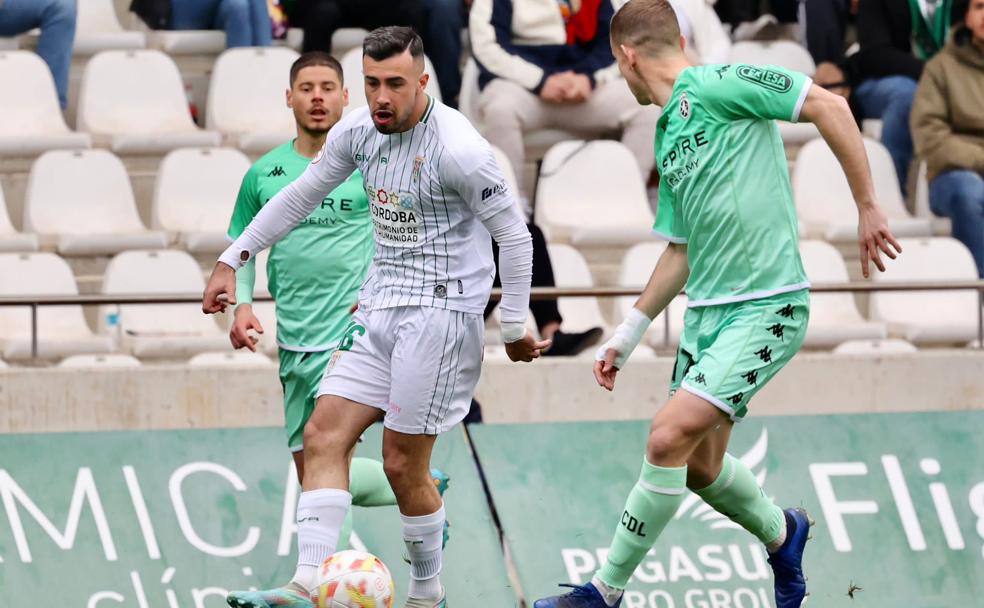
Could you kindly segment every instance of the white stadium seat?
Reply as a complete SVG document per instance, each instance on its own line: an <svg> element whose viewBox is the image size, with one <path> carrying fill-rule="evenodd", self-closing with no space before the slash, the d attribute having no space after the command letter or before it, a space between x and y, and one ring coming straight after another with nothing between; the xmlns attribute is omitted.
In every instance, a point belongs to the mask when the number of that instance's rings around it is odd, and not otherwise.
<svg viewBox="0 0 984 608"><path fill-rule="evenodd" d="M106 51L96 54L87 64L82 78L77 119L79 129L92 134L98 144L108 143L115 152L134 154L157 154L181 147L218 146L221 142L220 134L199 129L192 120L183 82L175 64L167 55L155 50Z"/></svg>
<svg viewBox="0 0 984 608"><path fill-rule="evenodd" d="M794 41L786 40L778 40L774 41L739 41L732 45L728 61L733 64L738 63L757 65L773 65L800 72L812 77L816 69L816 65L807 49Z"/></svg>
<svg viewBox="0 0 984 608"><path fill-rule="evenodd" d="M165 247L167 242L165 233L148 231L142 223L138 215L133 193L125 167L119 159L105 150L48 152L37 159L32 167L28 183L24 213L24 229L37 233L45 240L55 242L59 253L66 255L89 255L110 254L127 249Z"/></svg>
<svg viewBox="0 0 984 608"><path fill-rule="evenodd" d="M345 84L349 91L349 105L343 110L346 114L350 111L367 105L364 89L363 57L361 48L353 48L344 55L340 61L343 69ZM430 77L425 88L426 93L438 101L442 101L438 82L434 68L429 58L425 56L425 71Z"/></svg>
<svg viewBox="0 0 984 608"><path fill-rule="evenodd" d="M547 245L557 287L586 288L594 286L594 281L586 260L578 251L569 245ZM563 330L570 333L586 331L594 327L601 327L608 335L610 328L602 314L598 299L594 297L563 297L558 299L558 307L563 320Z"/></svg>
<svg viewBox="0 0 984 608"><path fill-rule="evenodd" d="M148 47L161 51L170 56L198 56L219 55L226 47L226 37L224 31L216 29L210 30L150 30L147 35Z"/></svg>
<svg viewBox="0 0 984 608"><path fill-rule="evenodd" d="M667 242L663 241L636 244L624 254L618 276L618 286L644 289L654 269L659 258L667 247ZM646 341L655 348L663 348L677 345L683 332L685 314L687 307L687 299L685 295L678 295L670 303L667 309L654 319L646 335ZM637 300L637 296L625 296L617 299L618 322L624 319ZM667 340L666 326L667 318L669 319L669 340Z"/></svg>
<svg viewBox="0 0 984 608"><path fill-rule="evenodd" d="M210 82L206 113L206 127L221 133L231 144L252 152L264 153L297 135L293 113L286 105L285 92L289 86L288 77L291 66L299 55L294 50L281 47L239 48L227 50L220 55L214 66Z"/></svg>
<svg viewBox="0 0 984 608"><path fill-rule="evenodd" d="M254 352L243 349L234 351L208 352L198 354L189 359L188 365L198 367L211 366L234 367L269 366L274 362L268 357L258 352Z"/></svg>
<svg viewBox="0 0 984 608"><path fill-rule="evenodd" d="M929 196L929 184L927 178L927 163L923 160L919 165L916 181L914 200L914 211L916 217L930 219L934 236L950 236L952 233L952 223L950 218L937 216L932 211L930 207Z"/></svg>
<svg viewBox="0 0 984 608"><path fill-rule="evenodd" d="M79 293L72 271L66 262L53 253L0 253L0 296L34 295L53 296L71 296ZM79 353L104 353L111 351L111 343L108 337L95 335L86 323L81 305L39 306L37 317L39 357L47 359L58 358ZM0 307L0 351L7 360L23 360L31 357L31 331L30 308L26 307Z"/></svg>
<svg viewBox="0 0 984 608"><path fill-rule="evenodd" d="M576 246L587 245L614 245L623 246L651 240L654 218L648 202L645 185L632 152L619 142L604 140L590 141L566 141L552 146L544 158L538 188L536 211L537 224L547 230L554 241L571 243Z"/></svg>
<svg viewBox="0 0 984 608"><path fill-rule="evenodd" d="M141 49L147 46L146 35L142 32L125 30L120 23L112 0L77 0L78 11L73 53L80 55L90 55L105 50Z"/></svg>
<svg viewBox="0 0 984 608"><path fill-rule="evenodd" d="M0 155L35 155L50 149L82 149L91 147L90 135L71 131L65 123L58 101L55 85L49 69L36 53L25 51L0 51L0 108L4 108L0 115Z"/></svg>
<svg viewBox="0 0 984 608"><path fill-rule="evenodd" d="M17 232L11 222L7 208L2 188L0 188L0 252L36 251L39 247L38 239L35 234Z"/></svg>
<svg viewBox="0 0 984 608"><path fill-rule="evenodd" d="M853 294L845 292L811 294L810 316L805 341L805 346L812 347L829 348L850 340L879 339L886 337L887 331L884 323L865 320L860 313L855 302ZM844 260L833 245L820 241L801 241L799 248L805 270L810 282L814 284L835 283L847 283L850 279Z"/></svg>
<svg viewBox="0 0 984 608"><path fill-rule="evenodd" d="M1 360L0 361L0 370L5 369L9 367L7 363L5 361Z"/></svg>
<svg viewBox="0 0 984 608"><path fill-rule="evenodd" d="M873 340L850 340L839 345L833 350L833 354L842 355L878 356L891 355L905 355L917 353L918 349L912 344L904 340L894 339L877 339Z"/></svg>
<svg viewBox="0 0 984 608"><path fill-rule="evenodd" d="M228 338L211 317L203 314L199 303L183 304L139 304L103 307L100 317L100 333L110 332L106 324L106 317L109 312L119 308L119 328L122 334L121 344L125 350L140 358L185 358L201 352L229 349ZM157 251L133 251L121 253L113 258L106 268L102 293L108 295L157 294L199 294L203 292L205 284L201 269L188 253L172 250Z"/></svg>
<svg viewBox="0 0 984 608"><path fill-rule="evenodd" d="M81 354L68 357L59 362L58 367L65 368L126 368L139 367L142 365L140 361L131 355L121 354Z"/></svg>
<svg viewBox="0 0 984 608"><path fill-rule="evenodd" d="M276 319L275 302L253 302L252 307L254 313L264 330L264 334L259 336L259 348L269 354L277 353L278 348L276 337ZM254 290L254 296L269 295L267 268L270 249L266 249L258 254L255 262L256 266Z"/></svg>
<svg viewBox="0 0 984 608"><path fill-rule="evenodd" d="M251 165L244 153L228 148L187 148L173 151L164 158L158 172L152 207L152 228L177 233L180 246L189 251L209 253L222 252L228 245L227 231L241 181Z"/></svg>
<svg viewBox="0 0 984 608"><path fill-rule="evenodd" d="M936 344L964 344L976 338L979 301L975 291L899 291L895 292L874 292L871 297L872 317L885 321L892 336L903 338L917 345ZM872 273L875 282L907 282L972 281L978 278L975 262L965 246L954 239L942 237L923 239L899 239L904 252L897 259L886 261L887 272L881 274L876 270Z"/></svg>
<svg viewBox="0 0 984 608"><path fill-rule="evenodd" d="M805 223L809 237L836 242L847 242L857 240L857 209L844 173L833 153L823 139L809 141L799 150L792 177L793 192L799 218ZM866 138L864 143L872 173L876 196L888 217L891 228L896 237L930 236L932 231L930 220L926 218L914 218L906 210L890 155L882 144Z"/></svg>

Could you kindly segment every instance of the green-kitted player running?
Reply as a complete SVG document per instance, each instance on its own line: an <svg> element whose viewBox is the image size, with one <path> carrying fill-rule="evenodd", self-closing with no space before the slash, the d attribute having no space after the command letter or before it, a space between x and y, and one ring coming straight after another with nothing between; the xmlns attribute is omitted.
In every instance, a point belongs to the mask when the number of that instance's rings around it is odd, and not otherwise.
<svg viewBox="0 0 984 608"><path fill-rule="evenodd" d="M269 291L276 301L277 333L287 441L303 486L303 430L314 408L317 390L330 358L347 327L374 252L373 228L361 175L355 171L350 179L330 193L316 210L271 249L267 268ZM312 52L303 55L292 65L286 103L294 113L298 137L265 154L250 168L243 180L227 234L235 240L264 205L281 189L301 175L323 146L329 130L339 121L348 99L339 62L326 53ZM396 500L380 461L353 457L350 473L350 489L353 505L369 507L396 505ZM255 260L251 259L236 275L237 304L229 337L234 347L255 350L258 339L249 332L265 332L251 307L255 278ZM262 608L270 606L311 606L306 591L295 596L288 587L270 592L233 591L226 599L231 606ZM351 529L351 513L340 535L339 550L345 548ZM446 489L448 478L438 470L431 471L439 491Z"/></svg>
<svg viewBox="0 0 984 608"><path fill-rule="evenodd" d="M688 487L712 507L754 534L766 547L775 577L776 608L798 608L807 594L801 559L811 523L803 509L781 509L762 491L750 469L725 452L734 422L746 416L750 399L796 354L804 339L809 312L808 282L798 252L798 228L785 157L775 120L814 122L842 165L860 212L859 237L863 275L869 275L869 258L883 272L879 251L894 259L900 250L876 201L861 136L844 100L812 84L806 76L771 66L733 65L691 66L685 55L675 13L667 0L629 0L611 20L611 44L621 72L639 103L663 106L656 134L656 154L661 177L655 232L670 242L634 308L598 354L594 372L599 385L613 391L617 374L651 322L686 284L689 305L667 405L654 416L641 473L620 516L605 564L588 583L564 595L536 601L535 608L605 608L618 606L629 578L677 510Z"/></svg>

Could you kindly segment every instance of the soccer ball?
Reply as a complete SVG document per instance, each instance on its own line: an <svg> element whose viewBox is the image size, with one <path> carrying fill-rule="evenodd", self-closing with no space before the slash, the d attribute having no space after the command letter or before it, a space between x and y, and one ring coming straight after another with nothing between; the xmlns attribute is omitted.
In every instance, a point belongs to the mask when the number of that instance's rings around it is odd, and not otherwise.
<svg viewBox="0 0 984 608"><path fill-rule="evenodd" d="M334 554L324 561L319 570L319 581L316 605L320 608L392 608L395 593L393 579L387 567L379 558L365 552L346 550Z"/></svg>

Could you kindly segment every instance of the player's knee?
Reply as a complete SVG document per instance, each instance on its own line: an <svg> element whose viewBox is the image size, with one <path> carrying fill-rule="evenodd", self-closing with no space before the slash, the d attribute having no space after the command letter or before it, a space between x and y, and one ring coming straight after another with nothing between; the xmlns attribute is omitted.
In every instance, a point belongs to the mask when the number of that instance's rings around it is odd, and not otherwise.
<svg viewBox="0 0 984 608"><path fill-rule="evenodd" d="M700 490L708 487L713 484L720 472L720 465L713 465L702 460L696 460L692 459L688 461L687 480L687 488L693 490Z"/></svg>
<svg viewBox="0 0 984 608"><path fill-rule="evenodd" d="M659 425L654 424L650 431L647 443L647 456L650 463L657 465L670 461L679 460L681 453L686 453L686 447L690 441L690 436L677 426L663 424Z"/></svg>
<svg viewBox="0 0 984 608"><path fill-rule="evenodd" d="M316 410L315 414L310 417L304 428L303 443L305 451L310 456L329 456L341 458L347 457L350 448L347 444L343 433L337 426L329 424L318 415Z"/></svg>

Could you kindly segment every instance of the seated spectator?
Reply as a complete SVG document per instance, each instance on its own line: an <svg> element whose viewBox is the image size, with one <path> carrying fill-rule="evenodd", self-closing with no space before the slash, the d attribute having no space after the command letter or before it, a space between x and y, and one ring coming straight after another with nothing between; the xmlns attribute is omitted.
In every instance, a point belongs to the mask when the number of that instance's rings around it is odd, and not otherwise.
<svg viewBox="0 0 984 608"><path fill-rule="evenodd" d="M603 328L595 327L583 332L573 333L566 333L560 330L563 320L559 311L556 299L544 300L531 300L529 307L534 317L541 337L552 340L552 345L543 352L543 356L573 356L596 344L603 336ZM532 286L537 287L556 287L552 264L544 235L541 229L533 223L529 223L527 228L531 231L533 246L533 271ZM483 315L487 319L499 302L494 301L489 303ZM493 242L493 252L497 268L499 253L498 245ZM494 282L494 287L501 287L500 278L497 269Z"/></svg>
<svg viewBox="0 0 984 608"><path fill-rule="evenodd" d="M909 116L917 83L925 63L944 47L949 29L965 12L968 0L953 0L952 9L950 0L864 0L860 3L858 17L858 39L861 50L851 59L858 82L854 89L854 101L861 118L878 118L883 122L881 139L893 158L902 191L906 191L908 170L912 157L912 140L909 124Z"/></svg>
<svg viewBox="0 0 984 608"><path fill-rule="evenodd" d="M772 39L778 37L777 24L789 24L798 22L799 0L770 0L769 5L771 13L764 13L760 12L761 0L717 0L715 8L721 20L732 25L732 36L737 41L742 41L758 39Z"/></svg>
<svg viewBox="0 0 984 608"><path fill-rule="evenodd" d="M388 25L401 25L414 28L423 38L425 51L433 64L444 103L455 107L461 84L460 63L462 52L461 35L466 11L465 0L294 0L282 3L287 11L291 25L304 29L303 52L316 51L331 52L332 36L339 28L361 28L369 30Z"/></svg>
<svg viewBox="0 0 984 608"><path fill-rule="evenodd" d="M76 0L0 0L0 36L11 37L19 35L38 27L41 31L36 51L47 64L52 73L61 107L66 109L68 96L69 73L75 34L77 14Z"/></svg>
<svg viewBox="0 0 984 608"><path fill-rule="evenodd" d="M912 130L918 155L927 161L928 170L930 205L934 213L951 218L953 235L967 246L974 256L980 277L984 279L984 0L971 0L964 24L955 29L952 39L940 53L927 63L919 83L912 111Z"/></svg>
<svg viewBox="0 0 984 608"><path fill-rule="evenodd" d="M705 64L728 63L731 47L731 39L713 8L708 4L707 0L669 0L676 14L682 35L686 38L688 55L695 64Z"/></svg>
<svg viewBox="0 0 984 608"><path fill-rule="evenodd" d="M614 12L612 0L582 0L578 11L572 12L572 3L553 0L473 0L469 24L473 52L480 68L480 95L478 104L485 124L485 136L506 154L517 176L523 176L524 156L523 133L545 128L558 128L598 136L620 130L622 142L635 153L643 177L648 177L654 162L653 138L659 113L656 107L640 106L619 74L609 44L609 22Z"/></svg>
<svg viewBox="0 0 984 608"><path fill-rule="evenodd" d="M221 29L226 33L227 48L258 46L269 46L272 42L272 25L266 0L171 0L171 17L168 29L182 30Z"/></svg>
<svg viewBox="0 0 984 608"><path fill-rule="evenodd" d="M845 42L848 25L857 15L859 0L803 0L803 26L807 47L817 67L813 78L816 84L845 97L849 97L850 89L844 67L846 46Z"/></svg>

